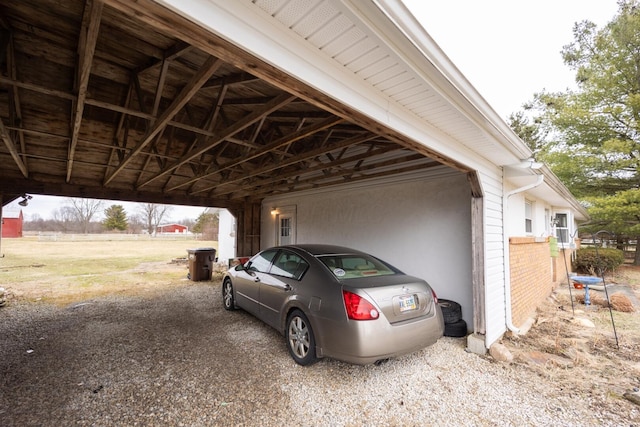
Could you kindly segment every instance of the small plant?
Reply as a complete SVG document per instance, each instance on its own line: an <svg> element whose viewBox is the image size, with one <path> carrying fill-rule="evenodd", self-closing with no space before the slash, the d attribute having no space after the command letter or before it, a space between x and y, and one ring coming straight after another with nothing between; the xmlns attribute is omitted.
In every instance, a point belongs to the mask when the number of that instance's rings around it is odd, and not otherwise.
<svg viewBox="0 0 640 427"><path fill-rule="evenodd" d="M600 275L609 272L615 271L618 267L624 263L624 254L621 250L610 248L600 248L596 250L595 248L582 248L577 250L576 255L575 266L578 271L594 275Z"/></svg>

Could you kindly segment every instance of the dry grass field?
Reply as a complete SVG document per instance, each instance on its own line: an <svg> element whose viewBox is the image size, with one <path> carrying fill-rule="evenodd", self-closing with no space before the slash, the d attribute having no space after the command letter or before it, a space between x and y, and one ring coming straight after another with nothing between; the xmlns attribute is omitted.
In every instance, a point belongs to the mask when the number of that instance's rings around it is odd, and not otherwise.
<svg viewBox="0 0 640 427"><path fill-rule="evenodd" d="M3 239L1 250L4 257L0 259L0 285L6 289L8 299L16 301L40 301L64 305L110 294L136 295L154 292L168 286L183 286L189 284L188 275L187 249L206 247L217 248L217 242L208 241L157 239L147 237L110 240L106 237L97 235L94 241L85 237L81 240L60 238L56 240L48 239L40 240L36 237L16 239Z"/></svg>

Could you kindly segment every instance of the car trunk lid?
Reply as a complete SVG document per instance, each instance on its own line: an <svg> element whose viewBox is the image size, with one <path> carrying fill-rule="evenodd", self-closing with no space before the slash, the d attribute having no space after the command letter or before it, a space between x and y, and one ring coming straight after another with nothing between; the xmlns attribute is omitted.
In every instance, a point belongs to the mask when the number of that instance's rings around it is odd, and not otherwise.
<svg viewBox="0 0 640 427"><path fill-rule="evenodd" d="M435 305L431 289L423 280L403 275L368 277L367 280L359 279L353 279L345 283L344 289L357 293L366 298L377 307L390 323L402 322L434 314Z"/></svg>

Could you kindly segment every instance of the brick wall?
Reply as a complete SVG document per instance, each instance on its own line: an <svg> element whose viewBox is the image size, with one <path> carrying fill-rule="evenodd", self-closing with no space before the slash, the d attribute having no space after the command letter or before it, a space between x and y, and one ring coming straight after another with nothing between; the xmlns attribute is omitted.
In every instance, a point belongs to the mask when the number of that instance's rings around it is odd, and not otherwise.
<svg viewBox="0 0 640 427"><path fill-rule="evenodd" d="M562 255L556 258L551 257L549 240L545 238L514 237L509 240L510 248L511 290L512 322L517 327L521 327L527 318L535 314L535 310L550 294L554 286L554 270L559 270L560 262L555 261L555 269L553 260L562 260ZM561 271L557 271L557 277Z"/></svg>
<svg viewBox="0 0 640 427"><path fill-rule="evenodd" d="M551 258L552 262L553 274L552 279L554 283L554 288L561 284L567 284L567 270L570 274L572 271L572 259L573 249L565 249L564 252L561 248L559 251L558 257Z"/></svg>

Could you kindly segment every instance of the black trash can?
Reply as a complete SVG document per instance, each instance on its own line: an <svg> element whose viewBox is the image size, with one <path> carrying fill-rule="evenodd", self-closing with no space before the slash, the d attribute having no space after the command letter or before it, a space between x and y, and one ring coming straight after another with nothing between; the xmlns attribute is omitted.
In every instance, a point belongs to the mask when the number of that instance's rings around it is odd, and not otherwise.
<svg viewBox="0 0 640 427"><path fill-rule="evenodd" d="M193 281L207 281L212 279L212 268L215 258L216 250L213 248L196 248L194 249L187 249L188 255L189 269L188 278Z"/></svg>

